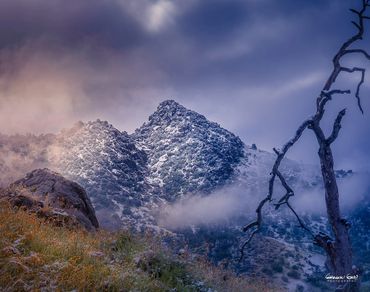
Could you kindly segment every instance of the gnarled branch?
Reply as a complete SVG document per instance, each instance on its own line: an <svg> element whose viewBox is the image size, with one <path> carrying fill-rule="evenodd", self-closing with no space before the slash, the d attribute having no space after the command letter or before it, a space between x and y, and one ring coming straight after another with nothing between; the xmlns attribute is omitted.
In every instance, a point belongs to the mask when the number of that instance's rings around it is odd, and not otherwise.
<svg viewBox="0 0 370 292"><path fill-rule="evenodd" d="M344 109L340 111L337 116L334 123L332 132L328 138L326 139L326 143L328 144L332 144L337 138L340 130L341 128L341 123L342 119L346 113L346 109Z"/></svg>
<svg viewBox="0 0 370 292"><path fill-rule="evenodd" d="M332 85L336 80L341 71L342 65L341 67L340 61L343 56L347 54L355 53L359 53L359 51L349 50L348 49L352 44L359 40L362 40L364 32L364 19L370 19L366 16L364 14L369 4L365 1L367 3L363 3L361 10L350 9L351 12L355 13L358 17L358 22L356 22L356 27L358 28L358 32L347 40L347 41L342 44L337 53L332 60L333 64L333 70L324 86L324 91L329 91Z"/></svg>
<svg viewBox="0 0 370 292"><path fill-rule="evenodd" d="M243 260L244 254L244 249L254 237L256 233L260 231L262 224L262 212L263 208L267 202L271 202L272 200L274 184L276 176L278 176L283 185L287 189L287 193L293 192L286 182L284 178L278 170L281 162L290 148L297 142L304 132L313 121L310 119L303 122L296 132L294 137L287 142L283 147L281 151L274 149L274 150L277 155L272 171L270 175L269 186L269 190L268 194L259 204L256 210L257 217L256 220L246 225L241 229L245 232L251 231L247 239L242 245L240 249L240 253L241 255L239 261Z"/></svg>
<svg viewBox="0 0 370 292"><path fill-rule="evenodd" d="M314 120L318 123L320 122L322 118L325 111L325 107L326 103L332 100L332 96L336 94L350 94L351 91L349 90L343 90L336 89L326 92L327 91L322 91L317 99L316 103L317 105L317 110L315 115L313 119Z"/></svg>
<svg viewBox="0 0 370 292"><path fill-rule="evenodd" d="M343 56L347 54L354 54L358 53L363 55L363 56L369 60L370 60L370 56L365 50L361 49L348 49L344 52Z"/></svg>
<svg viewBox="0 0 370 292"><path fill-rule="evenodd" d="M290 209L297 219L300 225L300 227L307 231L312 235L310 236L314 236L313 232L304 224L302 220L298 215L291 205L289 204L291 203L287 202L287 205L289 209Z"/></svg>
<svg viewBox="0 0 370 292"><path fill-rule="evenodd" d="M366 70L363 68L355 67L351 68L341 67L341 71L349 73L360 72L361 74L361 78L358 84L357 85L355 96L356 97L358 106L362 114L364 113L361 103L360 94L360 89L363 83L364 83L365 73Z"/></svg>

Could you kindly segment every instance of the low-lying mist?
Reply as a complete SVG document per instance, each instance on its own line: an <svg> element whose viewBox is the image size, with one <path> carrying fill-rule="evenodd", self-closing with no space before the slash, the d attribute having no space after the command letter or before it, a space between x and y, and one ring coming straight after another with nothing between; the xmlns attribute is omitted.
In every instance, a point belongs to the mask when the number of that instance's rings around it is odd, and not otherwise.
<svg viewBox="0 0 370 292"><path fill-rule="evenodd" d="M160 226L170 229L181 229L193 226L201 226L215 224L227 224L229 220L243 216L245 214L252 213L258 201L256 196L254 196L247 191L237 187L225 187L209 195L192 195L186 196L171 204L162 206L158 216L158 222Z"/></svg>
<svg viewBox="0 0 370 292"><path fill-rule="evenodd" d="M370 198L370 173L356 173L355 174L344 178L337 179L341 208L343 212L350 213L352 209L357 207L357 206L362 200ZM320 215L326 215L325 197L325 193L324 189L320 187L309 189L298 188L295 192L296 196L291 201L293 206L301 213L308 213Z"/></svg>
<svg viewBox="0 0 370 292"><path fill-rule="evenodd" d="M179 230L191 227L198 227L210 225L218 225L227 224L237 218L252 218L255 214L255 210L258 204L265 194L262 190L260 192L250 191L247 186L243 187L227 187L214 192L207 196L201 195L191 195L183 197L171 204L162 206L157 218L160 226L173 230ZM370 199L370 192L369 173L357 173L346 178L338 179L341 207L343 213L348 214L355 208L365 199ZM326 215L325 196L324 188L319 187L308 189L300 187L295 189L295 196L289 200L299 214ZM284 193L282 189L277 185L275 189L273 205ZM282 206L278 212L287 212L289 215L289 210ZM266 187L269 181L266 180ZM264 210L268 209L267 205Z"/></svg>
<svg viewBox="0 0 370 292"><path fill-rule="evenodd" d="M47 149L54 139L54 135L42 135L38 136L32 135L20 135L8 136L0 134L0 187L4 188L16 180L25 176L25 174L35 169L49 167L50 165L47 155Z"/></svg>

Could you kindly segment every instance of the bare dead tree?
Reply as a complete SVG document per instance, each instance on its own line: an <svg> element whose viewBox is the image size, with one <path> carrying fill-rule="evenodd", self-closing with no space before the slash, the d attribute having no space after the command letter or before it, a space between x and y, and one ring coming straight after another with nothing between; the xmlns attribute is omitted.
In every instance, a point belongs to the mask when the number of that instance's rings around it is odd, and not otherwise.
<svg viewBox="0 0 370 292"><path fill-rule="evenodd" d="M370 18L364 14L370 5L370 0L362 0L362 4L360 10L350 9L350 11L356 15L357 20L352 22L356 29L356 33L342 44L332 61L333 63L333 70L316 100L316 111L314 115L302 123L298 128L294 136L280 150L273 148L277 156L270 175L268 194L259 204L256 210L257 215L256 220L243 227L243 231L249 233L248 237L241 248L241 260L243 257L245 248L255 235L261 228L263 220L262 212L265 205L273 201L274 186L277 178L280 182L285 190L285 194L281 197L275 205L275 209L279 209L281 206L286 205L297 219L300 226L312 235L314 244L318 245L326 252L327 258L326 264L328 269L335 275L345 275L353 273L352 252L349 234L349 229L350 225L341 215L339 200L339 193L334 168L334 160L331 148L332 143L336 140L340 132L342 120L346 113L346 109L341 110L334 121L331 133L326 137L320 124L323 118L327 104L337 95L350 94L350 90L333 89L334 84L341 73L360 73L360 78L354 96L356 100L359 110L363 113L360 96L360 90L365 78L366 69L358 67L346 67L341 64L342 58L349 55L361 55L370 61L370 55L363 49L351 48L354 44L363 39L364 29L364 21ZM332 230L333 238L327 234L321 232L316 234L307 227L290 204L289 199L295 194L284 176L280 171L280 165L287 153L301 137L306 129L312 130L317 140L319 147L318 155L320 160L321 170L325 191L325 198L328 221ZM357 291L359 288L358 284L351 284L349 283L336 288L342 291Z"/></svg>

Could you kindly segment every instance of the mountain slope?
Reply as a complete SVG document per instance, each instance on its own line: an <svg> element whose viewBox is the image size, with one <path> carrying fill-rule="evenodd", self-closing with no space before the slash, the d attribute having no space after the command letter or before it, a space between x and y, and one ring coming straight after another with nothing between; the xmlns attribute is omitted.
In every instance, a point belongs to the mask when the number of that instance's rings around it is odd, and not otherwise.
<svg viewBox="0 0 370 292"><path fill-rule="evenodd" d="M83 123L77 123L73 128L63 131L55 137L55 141L48 149L49 160L51 167L67 177L80 183L88 192L100 220L104 226L119 225L124 221L128 224L131 218L131 208L142 206L149 199L147 195L148 185L145 178L147 170L146 164L147 158L145 153L137 148L134 142L126 132L121 132L107 122L98 120L93 122Z"/></svg>

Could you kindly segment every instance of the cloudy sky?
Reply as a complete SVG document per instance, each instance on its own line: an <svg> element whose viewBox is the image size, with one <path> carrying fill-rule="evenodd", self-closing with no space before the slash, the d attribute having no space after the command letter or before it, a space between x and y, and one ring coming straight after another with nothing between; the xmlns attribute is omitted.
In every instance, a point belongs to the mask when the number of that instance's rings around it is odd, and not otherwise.
<svg viewBox="0 0 370 292"><path fill-rule="evenodd" d="M353 17L347 8L358 6L360 1L326 0L305 1L301 0L150 0L0 0L0 131L7 133L26 133L55 132L79 120L106 119L119 129L131 132L144 122L160 101L171 98L219 123L239 136L248 144L254 143L266 150L282 145L293 133L300 122L313 113L315 100L331 70L331 59L342 42L356 31L350 22ZM362 93L365 115L361 115L352 96L338 97L330 105L326 121L329 129L337 111L344 107L348 107L348 113L343 122L343 131L335 146L338 167L353 168L367 168L370 161L370 79L367 77ZM316 143L311 133L307 133L297 149L290 154L292 158L315 163ZM338 87L354 89L359 76L353 75L339 79ZM370 33L359 45L370 50ZM347 61L367 67L365 60L352 59Z"/></svg>

